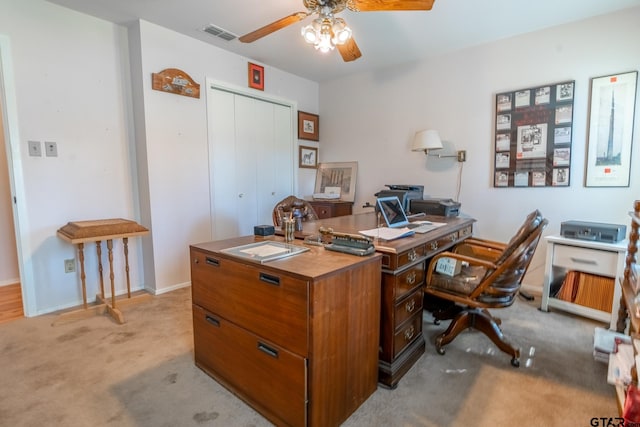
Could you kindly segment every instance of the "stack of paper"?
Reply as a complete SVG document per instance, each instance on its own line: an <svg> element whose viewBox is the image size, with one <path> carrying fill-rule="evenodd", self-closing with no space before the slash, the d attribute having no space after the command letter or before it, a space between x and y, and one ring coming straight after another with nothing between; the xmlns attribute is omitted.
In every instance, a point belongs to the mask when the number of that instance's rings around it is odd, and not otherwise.
<svg viewBox="0 0 640 427"><path fill-rule="evenodd" d="M594 336L594 350L593 348L594 359L608 364L610 358L610 354L615 353L618 343L623 343L628 344L632 342L629 336L602 328L596 326Z"/></svg>
<svg viewBox="0 0 640 427"><path fill-rule="evenodd" d="M413 235L416 233L407 227L399 228L380 227L375 229L363 230L359 231L360 234L367 236L384 240L392 240Z"/></svg>

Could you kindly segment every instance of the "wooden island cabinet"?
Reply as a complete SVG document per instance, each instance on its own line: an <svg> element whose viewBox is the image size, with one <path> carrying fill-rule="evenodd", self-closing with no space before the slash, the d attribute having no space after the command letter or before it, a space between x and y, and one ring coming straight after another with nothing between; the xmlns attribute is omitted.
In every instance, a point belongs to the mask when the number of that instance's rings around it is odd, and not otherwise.
<svg viewBox="0 0 640 427"><path fill-rule="evenodd" d="M377 388L380 300L381 254L360 257L329 251L317 246L306 246L309 250L303 253L262 264L231 255L223 250L263 240L283 241L280 237L263 238L249 236L190 246L195 364L276 425L301 426L336 426L345 421ZM304 246L300 240L295 245Z"/></svg>

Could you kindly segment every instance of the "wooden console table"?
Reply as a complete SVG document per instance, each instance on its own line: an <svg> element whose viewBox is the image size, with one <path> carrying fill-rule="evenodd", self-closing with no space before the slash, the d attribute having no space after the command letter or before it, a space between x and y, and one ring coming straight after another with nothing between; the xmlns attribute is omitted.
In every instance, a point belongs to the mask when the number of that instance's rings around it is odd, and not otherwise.
<svg viewBox="0 0 640 427"><path fill-rule="evenodd" d="M425 340L422 333L423 289L425 277L425 269L429 259L472 236L472 227L475 219L467 217L452 217L426 216L419 219L435 222L442 222L446 224L428 232L390 241L373 241L377 252L382 254L381 298L381 314L378 381L383 386L394 389L400 380L425 351ZM357 234L359 230L376 228L377 217L374 212L364 213L314 221L304 223L302 235L318 234L320 227L331 228L335 231Z"/></svg>
<svg viewBox="0 0 640 427"><path fill-rule="evenodd" d="M116 299L114 281L113 256L113 239L122 238L123 241L128 300L132 300L130 284L128 256L128 237L147 235L150 231L134 221L119 218L117 219L107 219L69 222L57 231L57 235L64 240L72 244L77 245L80 264L80 271L83 299L83 310L68 312L60 315L68 320L85 317L93 311L102 314L106 311L120 324L124 324L124 318L120 310L116 308ZM91 307L87 305L86 286L86 279L84 263L84 246L85 242L96 242L98 264L100 279L100 294L96 295L97 304ZM102 248L100 243L106 239L107 245L110 274L111 304L105 297L102 260ZM151 295L145 293L136 297Z"/></svg>

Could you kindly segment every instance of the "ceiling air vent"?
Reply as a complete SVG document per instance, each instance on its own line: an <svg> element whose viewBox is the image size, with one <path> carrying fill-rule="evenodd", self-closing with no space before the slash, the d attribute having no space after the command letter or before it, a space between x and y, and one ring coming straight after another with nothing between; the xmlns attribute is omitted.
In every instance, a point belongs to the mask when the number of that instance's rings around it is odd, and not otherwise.
<svg viewBox="0 0 640 427"><path fill-rule="evenodd" d="M218 37L227 41L230 41L237 38L237 35L223 29L212 24L208 24L207 26L203 28L203 31L212 35Z"/></svg>

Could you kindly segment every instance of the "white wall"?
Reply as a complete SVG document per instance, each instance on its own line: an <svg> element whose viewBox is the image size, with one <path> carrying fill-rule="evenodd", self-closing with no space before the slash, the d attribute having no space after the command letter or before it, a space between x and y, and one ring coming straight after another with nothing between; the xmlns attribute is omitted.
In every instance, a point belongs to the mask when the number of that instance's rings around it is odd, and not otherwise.
<svg viewBox="0 0 640 427"><path fill-rule="evenodd" d="M132 39L139 39L141 66L140 72L133 77L134 85L140 84L143 94L144 116L136 118L136 127L143 124L145 132L144 141L138 138L138 144L145 144L148 185L142 192L148 192L148 198L153 247L155 291L159 293L190 282L188 245L210 240L212 236L209 212L210 200L207 134L206 86L204 81L208 77L240 89L292 101L302 110L318 112L318 84L265 65L265 92L247 88L247 68L248 59L141 20L132 30ZM200 84L200 99L174 95L151 89L152 74L167 68L179 68Z"/></svg>
<svg viewBox="0 0 640 427"><path fill-rule="evenodd" d="M322 140L321 161L359 161L359 171L355 208L358 212L365 201L374 201L374 193L388 184L424 184L426 195L455 198L459 164L447 159L430 159L426 164L424 154L410 151L411 138L417 130L436 128L445 142L467 151L468 159L463 165L460 198L463 212L477 219L475 234L482 237L506 241L517 228L526 214L537 207L551 221L545 234L558 234L562 220L580 220L629 224L627 213L631 208L633 200L640 197L640 178L638 172L640 123L637 105L632 160L631 186L627 188L587 188L583 186L587 133L588 102L590 78L640 69L640 7L623 12L533 33L377 72L354 75L321 84L321 130ZM569 188L493 188L493 125L496 93L575 79L573 138L571 157L571 183ZM538 250L525 280L526 285L542 288L545 247L543 242Z"/></svg>
<svg viewBox="0 0 640 427"><path fill-rule="evenodd" d="M23 193L19 213L23 226L22 259L26 267L27 315L35 315L77 305L81 302L79 273L64 274L64 259L77 257L76 249L56 236L56 230L70 221L119 217L137 220L151 229L151 237L129 239L132 290L145 287L158 293L189 281L188 244L208 239L208 182L206 158L206 112L204 98L196 100L151 90L151 73L167 68L181 68L203 85L206 76L241 86L246 85L247 59L146 23L133 30L130 45L127 29L41 0L0 0L0 34L10 40L13 72L12 92L16 93L17 139L11 143L21 170ZM318 84L266 67L265 91L297 102L300 109L318 112ZM98 291L98 271L94 245L87 245L85 252L88 295L91 301ZM58 142L58 157L29 157L26 149L29 140ZM121 241L114 244L116 292L123 293L125 286ZM151 267L143 268L142 246L145 250L144 262L151 260ZM147 156L148 164L135 161L142 154ZM134 124L134 111L145 119ZM103 263L106 251L103 244Z"/></svg>
<svg viewBox="0 0 640 427"><path fill-rule="evenodd" d="M17 95L13 115L17 116L18 139L11 141L15 162L21 166L20 221L24 226L21 257L26 267L23 285L31 287L26 292L28 314L33 315L78 304L81 300L79 273L64 274L64 259L77 257L74 247L56 237L56 230L69 221L116 217L135 218L127 134L121 62L118 45L121 34L117 26L38 0L0 0L0 31L11 43L11 58L5 58L13 67L13 87L8 88ZM95 245L87 245L86 256L88 295L94 297L98 289ZM28 140L41 141L55 141L58 146L58 157L29 157L27 147ZM142 281L138 273L139 258L136 239L132 239L130 247L131 279L135 287ZM125 284L120 242L115 243L116 279L121 290Z"/></svg>

